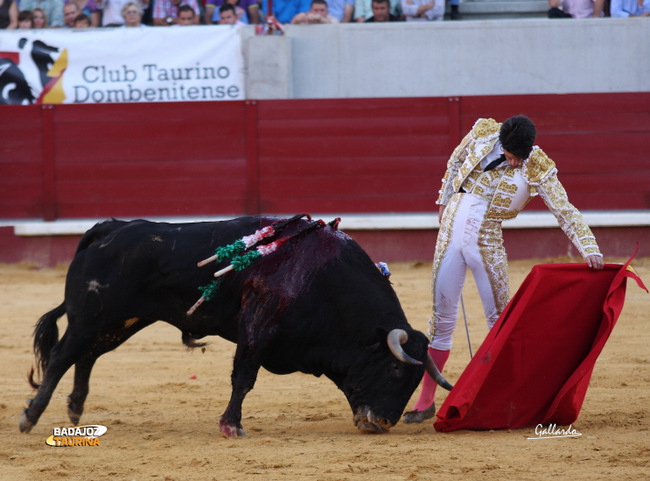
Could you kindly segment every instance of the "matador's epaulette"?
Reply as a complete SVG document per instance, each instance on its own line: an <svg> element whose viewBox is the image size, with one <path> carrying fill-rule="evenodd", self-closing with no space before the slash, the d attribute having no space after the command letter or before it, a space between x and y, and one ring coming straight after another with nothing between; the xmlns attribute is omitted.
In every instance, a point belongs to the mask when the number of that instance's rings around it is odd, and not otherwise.
<svg viewBox="0 0 650 481"><path fill-rule="evenodd" d="M534 148L526 163L526 177L531 184L535 184L541 182L555 167L555 163L549 158L545 152L538 148Z"/></svg>
<svg viewBox="0 0 650 481"><path fill-rule="evenodd" d="M477 121L472 129L472 137L475 139L484 139L492 137L496 134L498 134L502 123L500 123L491 118L482 118Z"/></svg>

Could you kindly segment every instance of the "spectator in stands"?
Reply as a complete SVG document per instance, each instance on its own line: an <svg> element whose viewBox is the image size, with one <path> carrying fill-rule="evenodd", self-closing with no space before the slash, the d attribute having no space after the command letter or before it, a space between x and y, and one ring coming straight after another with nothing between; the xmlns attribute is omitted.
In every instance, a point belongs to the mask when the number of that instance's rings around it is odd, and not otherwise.
<svg viewBox="0 0 650 481"><path fill-rule="evenodd" d="M93 27L99 27L101 22L101 8L95 0L65 0L64 6L68 4L73 3L78 7L79 13L85 14L90 20L90 25ZM73 25L76 15L75 15L72 20Z"/></svg>
<svg viewBox="0 0 650 481"><path fill-rule="evenodd" d="M431 21L435 20L440 21L444 19L445 0L401 0L402 10L406 18L406 21Z"/></svg>
<svg viewBox="0 0 650 481"><path fill-rule="evenodd" d="M325 0L312 0L310 10L306 12L298 13L291 21L292 24L325 24L338 23L340 22L329 14L327 3Z"/></svg>
<svg viewBox="0 0 650 481"><path fill-rule="evenodd" d="M235 12L239 16L239 20L245 24L257 24L262 23L262 17L260 13L260 7L257 0L207 0L205 7L205 24L218 23L220 17L218 8L226 3L232 4L235 8ZM243 15L239 15L239 9L243 10ZM274 8L275 6L275 2L273 2Z"/></svg>
<svg viewBox="0 0 650 481"><path fill-rule="evenodd" d="M35 8L32 10L33 18L33 28L37 29L48 28L47 18L46 14L42 8Z"/></svg>
<svg viewBox="0 0 650 481"><path fill-rule="evenodd" d="M18 20L19 12L17 4L14 0L0 0L0 29L18 29Z"/></svg>
<svg viewBox="0 0 650 481"><path fill-rule="evenodd" d="M194 10L195 14L194 24L198 25L200 16L200 12L197 0L156 0L154 4L153 19L154 26L168 26L175 25L178 20L178 9L183 5L189 5Z"/></svg>
<svg viewBox="0 0 650 481"><path fill-rule="evenodd" d="M577 18L581 18L602 17L604 8L605 0L548 0L551 8L548 12L548 18L566 18L570 17Z"/></svg>
<svg viewBox="0 0 650 481"><path fill-rule="evenodd" d="M372 0L355 0L354 16L356 22L365 22L374 15L372 4ZM396 17L400 20L403 20L403 17L401 7L401 0L389 0L390 10L390 15Z"/></svg>
<svg viewBox="0 0 650 481"><path fill-rule="evenodd" d="M130 1L122 7L121 13L124 19L124 27L139 27L143 26L142 21L144 10L140 3L134 1Z"/></svg>
<svg viewBox="0 0 650 481"><path fill-rule="evenodd" d="M328 10L329 15L335 18L342 23L348 23L353 21L354 10L355 0L327 0L327 4Z"/></svg>
<svg viewBox="0 0 650 481"><path fill-rule="evenodd" d="M23 10L19 11L18 18L18 29L33 29L33 13L29 10Z"/></svg>
<svg viewBox="0 0 650 481"><path fill-rule="evenodd" d="M390 13L390 0L372 0L372 8L373 16L366 20L366 22L384 22L399 21L400 19Z"/></svg>
<svg viewBox="0 0 650 481"><path fill-rule="evenodd" d="M235 18L235 23L231 23L240 25L249 24L246 10L239 5L240 1L238 0L226 0L215 9L211 18L211 23L216 24L224 24L220 22L221 18L221 6L229 5L233 7ZM226 24L230 24L231 19L229 17L225 23ZM231 9L225 9L229 12ZM244 0L247 2L249 0Z"/></svg>
<svg viewBox="0 0 650 481"><path fill-rule="evenodd" d="M216 22L221 25L246 25L239 20L236 9L231 5L226 3L219 7L219 20Z"/></svg>
<svg viewBox="0 0 650 481"><path fill-rule="evenodd" d="M650 16L650 0L611 0L610 9L611 17L620 17L643 16Z"/></svg>
<svg viewBox="0 0 650 481"><path fill-rule="evenodd" d="M299 13L309 11L310 7L310 0L273 0L273 14L276 20L281 23L291 23L292 19ZM269 12L268 7L268 0L262 0L263 12Z"/></svg>
<svg viewBox="0 0 650 481"><path fill-rule="evenodd" d="M74 28L74 21L78 14L81 13L79 8L77 4L73 2L68 2L63 5L64 27L67 28Z"/></svg>
<svg viewBox="0 0 650 481"><path fill-rule="evenodd" d="M78 14L74 21L74 27L75 29L86 28L90 28L91 26L91 21L89 17L84 13L79 13L81 14Z"/></svg>
<svg viewBox="0 0 650 481"><path fill-rule="evenodd" d="M111 27L124 26L125 22L121 12L125 4L132 0L102 0L103 7L102 22L102 26ZM140 5L143 10L150 4L150 0L141 0Z"/></svg>
<svg viewBox="0 0 650 481"><path fill-rule="evenodd" d="M64 23L63 18L63 0L20 0L21 8L25 10L33 10L37 8L42 9L48 21L48 27L62 27Z"/></svg>
<svg viewBox="0 0 650 481"><path fill-rule="evenodd" d="M462 18L459 11L459 4L460 0L450 0L450 19L453 20L459 20Z"/></svg>
<svg viewBox="0 0 650 481"><path fill-rule="evenodd" d="M176 25L181 26L190 26L195 25L195 18L196 16L194 10L188 5L183 5L178 9L178 13Z"/></svg>

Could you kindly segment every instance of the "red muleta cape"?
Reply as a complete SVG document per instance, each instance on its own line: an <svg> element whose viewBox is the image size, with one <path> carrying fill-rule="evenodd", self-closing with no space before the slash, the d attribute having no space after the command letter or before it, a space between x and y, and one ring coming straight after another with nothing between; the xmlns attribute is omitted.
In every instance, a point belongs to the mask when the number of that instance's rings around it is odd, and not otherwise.
<svg viewBox="0 0 650 481"><path fill-rule="evenodd" d="M629 265L633 257L623 265L606 264L602 271L592 271L584 264L551 264L535 265L492 329L439 410L434 424L436 431L503 429L529 427L551 423L566 425L573 423L578 417L596 360L611 333L623 307L627 277L633 278L641 288L647 290L640 279Z"/></svg>

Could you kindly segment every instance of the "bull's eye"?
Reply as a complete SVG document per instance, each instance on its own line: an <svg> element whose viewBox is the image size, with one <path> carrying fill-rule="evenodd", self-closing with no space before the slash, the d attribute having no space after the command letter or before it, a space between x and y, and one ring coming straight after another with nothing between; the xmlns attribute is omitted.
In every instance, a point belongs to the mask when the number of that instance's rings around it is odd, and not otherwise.
<svg viewBox="0 0 650 481"><path fill-rule="evenodd" d="M395 361L391 363L390 369L391 375L396 376L401 376L402 372L402 364L399 362L395 362Z"/></svg>

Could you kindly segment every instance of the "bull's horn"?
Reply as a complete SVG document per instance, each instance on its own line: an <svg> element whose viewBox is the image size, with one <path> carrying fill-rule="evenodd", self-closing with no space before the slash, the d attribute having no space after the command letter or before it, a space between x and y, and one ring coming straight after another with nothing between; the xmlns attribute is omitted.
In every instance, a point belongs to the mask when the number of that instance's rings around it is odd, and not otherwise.
<svg viewBox="0 0 650 481"><path fill-rule="evenodd" d="M439 370L435 364L429 353L427 353L427 361L426 359L425 369L429 376L439 385L445 389L449 391L454 387L449 383L446 380L441 374Z"/></svg>
<svg viewBox="0 0 650 481"><path fill-rule="evenodd" d="M392 329L387 336L387 344L390 350L396 358L405 363L415 365L421 365L421 362L409 356L402 348L402 344L406 343L408 339L408 335L406 331L402 329Z"/></svg>

